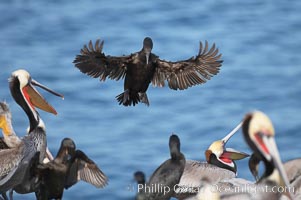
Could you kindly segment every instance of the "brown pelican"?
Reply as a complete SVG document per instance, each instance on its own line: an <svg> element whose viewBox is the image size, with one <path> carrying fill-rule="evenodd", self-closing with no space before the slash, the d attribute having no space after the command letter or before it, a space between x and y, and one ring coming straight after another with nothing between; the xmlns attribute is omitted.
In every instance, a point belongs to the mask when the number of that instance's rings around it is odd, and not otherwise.
<svg viewBox="0 0 301 200"><path fill-rule="evenodd" d="M12 119L11 112L10 112L8 104L5 102L0 102L0 127L2 130L3 136L5 137L1 138L0 139L0 149L6 149L18 147L21 143L22 141L16 134L13 128L12 123ZM4 199L8 199L5 193L2 194ZM12 198L12 193L13 191L11 189L10 198L11 200ZM50 156L49 152L46 156Z"/></svg>
<svg viewBox="0 0 301 200"><path fill-rule="evenodd" d="M209 49L207 40L204 47L200 41L200 47L198 55L189 59L175 62L171 62L159 59L159 57L151 52L153 47L153 43L150 37L146 37L143 42L143 46L141 51L125 56L115 57L117 56L106 56L102 51L104 41L96 40L95 47L90 40L88 47L84 45L80 52L81 54L76 56L74 62L76 67L82 72L94 78L98 78L102 81L105 81L107 77L114 80L125 78L124 85L124 92L116 97L119 103L125 106L130 106L142 102L149 106L149 103L146 92L151 81L154 86L163 87L167 80L169 88L176 90L178 89L183 90L195 85L204 83L219 72L222 63L221 54L218 54L218 50L215 46L215 44Z"/></svg>
<svg viewBox="0 0 301 200"><path fill-rule="evenodd" d="M265 167L265 171L263 175L255 185L248 183L247 188L248 186L249 190L244 190L243 192L236 192L233 193L225 191L226 192L221 195L221 199L279 199L284 193L288 198L292 199L291 192L290 194L292 188L289 187L289 182L284 170L274 138L275 132L272 123L268 117L263 113L259 111L254 112L246 115L243 124L243 133L245 140L249 146L254 152L264 163ZM237 180L236 184L234 178L231 182L231 180L220 184L232 184L236 189L240 188L240 191L245 187L239 184ZM257 188L255 193L254 190L255 186ZM277 189L281 188L281 190Z"/></svg>
<svg viewBox="0 0 301 200"><path fill-rule="evenodd" d="M4 102L0 102L0 129L2 129L2 132L4 137L2 138L0 138L0 150L12 148L19 146L21 142L20 138L17 136L16 135L13 129L11 121L11 114L8 105ZM2 193L2 195L3 199L7 200L8 198L6 195L6 193Z"/></svg>
<svg viewBox="0 0 301 200"><path fill-rule="evenodd" d="M15 147L19 145L21 141L21 140L16 134L13 128L11 120L12 117L9 108L8 104L5 102L0 102L0 113L2 132L4 137L2 138L0 138L0 149L6 149ZM50 160L54 159L53 158L48 148L46 150L47 156L45 159L47 162L47 159Z"/></svg>
<svg viewBox="0 0 301 200"><path fill-rule="evenodd" d="M91 184L98 188L103 188L107 183L107 178L105 174L100 170L96 164L85 155L82 151L77 149L73 140L69 138L66 138L62 140L60 148L55 159L45 164L39 164L37 168L38 180L38 187L36 191L36 196L38 200L51 199L62 199L64 188L68 189L70 187L75 184L80 180L82 180Z"/></svg>
<svg viewBox="0 0 301 200"><path fill-rule="evenodd" d="M169 146L171 158L167 160L163 163L156 169L143 189L144 195L145 195L144 199L151 200L166 200L170 199L173 195L174 191L174 187L178 184L184 170L185 164L185 156L181 153L180 148L180 140L177 135L172 134L170 137L169 142Z"/></svg>
<svg viewBox="0 0 301 200"><path fill-rule="evenodd" d="M31 165L34 161L34 158L37 158L39 162L42 162L46 153L46 135L44 122L43 122L35 108L36 107L51 113L56 114L55 109L50 105L44 99L32 85L38 86L56 95L61 96L31 78L29 73L24 70L18 70L13 72L9 80L10 90L14 99L22 108L26 113L29 119L30 125L28 134L22 138L20 144L13 148L0 150L0 155L1 159L0 164L0 192L4 193L10 189L14 189L18 192L28 191L32 185L30 182L31 177L30 175Z"/></svg>
<svg viewBox="0 0 301 200"><path fill-rule="evenodd" d="M229 148L225 148L225 146L228 141L238 130L241 127L242 123L237 126L228 134L222 139L213 142L205 152L206 162L202 162L193 160L186 160L186 163L184 171L179 183L179 187L176 193L176 197L180 199L186 198L199 192L197 188L199 188L203 184L201 180L205 178L212 184L218 182L222 180L236 177L237 171L236 165L234 160L239 160L244 158L248 156L248 154ZM207 175L210 174L210 176Z"/></svg>

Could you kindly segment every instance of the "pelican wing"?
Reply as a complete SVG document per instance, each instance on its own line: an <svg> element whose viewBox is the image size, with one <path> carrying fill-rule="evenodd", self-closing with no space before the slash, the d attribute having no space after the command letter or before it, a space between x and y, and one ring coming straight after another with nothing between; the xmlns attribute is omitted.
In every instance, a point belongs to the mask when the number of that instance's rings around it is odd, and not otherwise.
<svg viewBox="0 0 301 200"><path fill-rule="evenodd" d="M3 191L1 190L5 191L10 183L8 185L5 183L9 182L13 175L15 175L16 170L19 168L21 163L25 156L24 154L24 150L23 146L20 146L20 147L9 149L1 149L0 152L0 156L1 160L0 165L0 190ZM20 176L19 179L21 176L20 174Z"/></svg>
<svg viewBox="0 0 301 200"><path fill-rule="evenodd" d="M226 179L234 178L235 177L235 173L229 170L217 167L217 166L203 162L191 160L187 160L186 163L184 171L180 181L179 185L195 187L199 187L201 183L201 180L206 177L210 182L214 183L221 180Z"/></svg>
<svg viewBox="0 0 301 200"><path fill-rule="evenodd" d="M82 180L95 186L96 187L101 188L107 185L108 180L105 174L100 170L96 164L85 155L82 151L78 150L76 150L75 156L70 168L65 185L66 189L70 187L76 183L80 180Z"/></svg>
<svg viewBox="0 0 301 200"><path fill-rule="evenodd" d="M78 54L73 62L78 69L83 73L88 75L94 78L100 78L101 81L105 81L106 77L109 77L110 79L117 80L124 78L126 69L125 65L127 61L130 56L123 56L117 57L111 56L107 56L102 52L104 41L101 41L98 39L93 47L91 39L88 45L84 45L80 52L79 56Z"/></svg>
<svg viewBox="0 0 301 200"><path fill-rule="evenodd" d="M157 66L152 82L153 86L164 87L165 85L165 81L166 79L170 88L175 90L179 89L182 90L195 85L204 83L219 72L221 66L222 60L220 59L222 55L220 54L218 50L215 46L215 44L209 49L207 40L204 47L200 41L200 47L198 55L189 59L175 62L170 62L158 59L156 62Z"/></svg>
<svg viewBox="0 0 301 200"><path fill-rule="evenodd" d="M299 178L299 184L301 184L300 178L301 176L301 167L299 167L301 162L301 158L296 159L290 160L284 163L284 168L288 177L290 184L294 184Z"/></svg>

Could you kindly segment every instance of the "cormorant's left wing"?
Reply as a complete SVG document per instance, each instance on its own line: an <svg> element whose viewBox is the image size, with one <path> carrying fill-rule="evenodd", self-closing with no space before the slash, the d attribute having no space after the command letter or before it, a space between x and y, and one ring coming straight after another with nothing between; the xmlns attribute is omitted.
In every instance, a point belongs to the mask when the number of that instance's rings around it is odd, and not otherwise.
<svg viewBox="0 0 301 200"><path fill-rule="evenodd" d="M115 80L119 80L120 78L124 78L126 70L126 66L125 65L127 61L130 56L120 56L120 57L105 55L102 51L104 41L101 41L98 39L93 47L91 39L88 46L86 45L81 49L80 54L76 56L75 60L73 62L78 69L82 72L94 78L100 78L101 81L105 81L106 77Z"/></svg>
<svg viewBox="0 0 301 200"><path fill-rule="evenodd" d="M107 185L108 180L106 176L91 159L88 158L82 151L78 150L76 150L75 156L69 171L68 174L65 184L65 188L67 189L76 183L80 180L82 180L95 186L95 187L102 188L106 186L104 185Z"/></svg>
<svg viewBox="0 0 301 200"><path fill-rule="evenodd" d="M222 55L218 51L214 44L209 50L208 46L208 42L206 40L205 44L205 48L200 41L200 47L198 55L189 59L176 62L169 62L164 60L158 59L156 61L157 67L154 76L151 83L155 86L161 87L165 86L165 81L166 79L170 88L175 90L179 89L182 90L195 85L204 83L219 72L221 66L222 60L220 59Z"/></svg>

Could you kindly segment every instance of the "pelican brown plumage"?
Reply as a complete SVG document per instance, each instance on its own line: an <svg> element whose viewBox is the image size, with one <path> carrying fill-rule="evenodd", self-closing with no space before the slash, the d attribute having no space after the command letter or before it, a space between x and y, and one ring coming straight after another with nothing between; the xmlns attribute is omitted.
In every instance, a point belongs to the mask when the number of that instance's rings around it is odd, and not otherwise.
<svg viewBox="0 0 301 200"><path fill-rule="evenodd" d="M105 81L107 77L114 80L119 80L125 78L124 85L124 92L116 97L119 103L125 106L130 106L142 102L149 106L149 101L147 97L146 92L151 82L155 86L164 87L167 80L169 88L176 90L178 89L183 90L195 85L202 84L206 82L219 72L222 62L221 57L214 43L210 50L207 40L204 46L200 41L200 47L198 55L189 59L173 62L162 60L156 55L152 53L153 43L151 38L146 37L143 42L143 46L141 51L129 55L117 57L118 56L106 56L102 51L104 42L99 40L96 41L95 46L94 47L91 40L88 46L84 45L80 52L81 54L76 56L74 63L77 68L82 72L94 78L98 78L102 81Z"/></svg>
<svg viewBox="0 0 301 200"><path fill-rule="evenodd" d="M234 179L219 183L220 185L227 184L232 186L236 188L236 190L240 189L241 192L226 192L221 195L221 199L239 199L237 198L246 199L279 199L282 195L286 195L289 199L293 199L289 182L279 155L278 149L274 139L275 133L273 125L270 119L263 112L255 111L247 114L244 119L242 128L244 137L246 142L256 155L259 158L264 162L265 167L265 171L263 175L256 184L248 183L244 182L244 183ZM243 190L246 185L250 190ZM278 190L279 187L284 190ZM253 191L257 188L255 192Z"/></svg>
<svg viewBox="0 0 301 200"><path fill-rule="evenodd" d="M20 144L12 148L0 150L0 155L1 159L0 164L0 192L4 193L9 190L13 189L20 193L26 192L32 188L31 179L33 178L30 174L31 166L35 159L42 163L46 153L46 135L44 122L43 122L35 108L36 107L51 113L56 114L55 110L38 92L33 85L38 86L58 96L62 96L37 82L38 81L33 80L28 72L24 70L15 70L12 74L9 80L10 90L14 99L21 107L27 115L30 123L28 134L22 138Z"/></svg>
<svg viewBox="0 0 301 200"><path fill-rule="evenodd" d="M21 142L20 138L16 135L14 130L12 126L12 119L11 112L10 112L8 104L5 102L0 102L0 129L2 129L3 137L0 138L0 151L6 149L14 148L19 146ZM9 199L4 191L2 194L3 199L5 200Z"/></svg>
<svg viewBox="0 0 301 200"><path fill-rule="evenodd" d="M186 160L186 163L184 171L179 183L179 188L176 192L176 197L180 199L186 198L194 195L198 192L198 188L200 188L203 184L201 180L205 179L212 184L220 181L226 179L230 179L236 177L237 173L237 169L236 165L235 160L239 160L248 157L249 155L231 148L226 148L225 146L229 140L238 130L241 127L242 123L239 123L234 129L223 138L219 140L213 142L205 152L206 161ZM210 176L207 175L210 174Z"/></svg>
<svg viewBox="0 0 301 200"><path fill-rule="evenodd" d="M55 199L62 199L64 189L67 189L75 184L79 181L82 180L91 184L98 188L102 188L107 185L108 179L106 176L92 160L87 157L85 153L80 150L76 149L76 146L73 140L69 138L62 139L61 145L56 157L51 161L47 163L43 163L39 164L35 172L38 177L38 187L36 190L36 196L38 200Z"/></svg>

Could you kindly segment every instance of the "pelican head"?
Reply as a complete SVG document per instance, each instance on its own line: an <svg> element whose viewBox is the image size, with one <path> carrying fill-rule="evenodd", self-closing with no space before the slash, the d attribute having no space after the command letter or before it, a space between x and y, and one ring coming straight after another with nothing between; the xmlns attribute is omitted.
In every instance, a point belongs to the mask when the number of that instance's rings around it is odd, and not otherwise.
<svg viewBox="0 0 301 200"><path fill-rule="evenodd" d="M271 121L267 115L260 111L255 111L246 115L243 124L243 129L244 137L246 141L259 159L259 158L264 161L266 167L266 171L262 178L258 181L269 180L274 182L280 186L284 186L289 187L289 182L282 163L274 137L275 133L273 125ZM290 193L287 192L286 194L290 199L291 197Z"/></svg>
<svg viewBox="0 0 301 200"><path fill-rule="evenodd" d="M248 154L229 148L225 148L225 146L228 141L237 131L241 126L241 122L235 129L228 134L222 139L220 140L214 141L205 152L205 156L208 163L216 165L216 166L230 170L236 173L236 165L234 161L235 160L239 160L249 156Z"/></svg>
<svg viewBox="0 0 301 200"><path fill-rule="evenodd" d="M21 69L13 72L9 80L9 84L11 93L16 102L20 105L27 114L29 116L31 124L30 129L32 129L34 121L39 121L38 119L38 115L35 109L36 107L45 111L56 115L57 113L56 111L43 97L35 88L34 86L37 86L55 95L63 98L63 95L59 94L55 92L43 85L31 78L30 74L25 70Z"/></svg>
<svg viewBox="0 0 301 200"><path fill-rule="evenodd" d="M10 125L11 121L11 113L10 113L8 105L4 102L0 102L0 128L2 129L4 136L6 136L10 135L13 130L12 129Z"/></svg>

